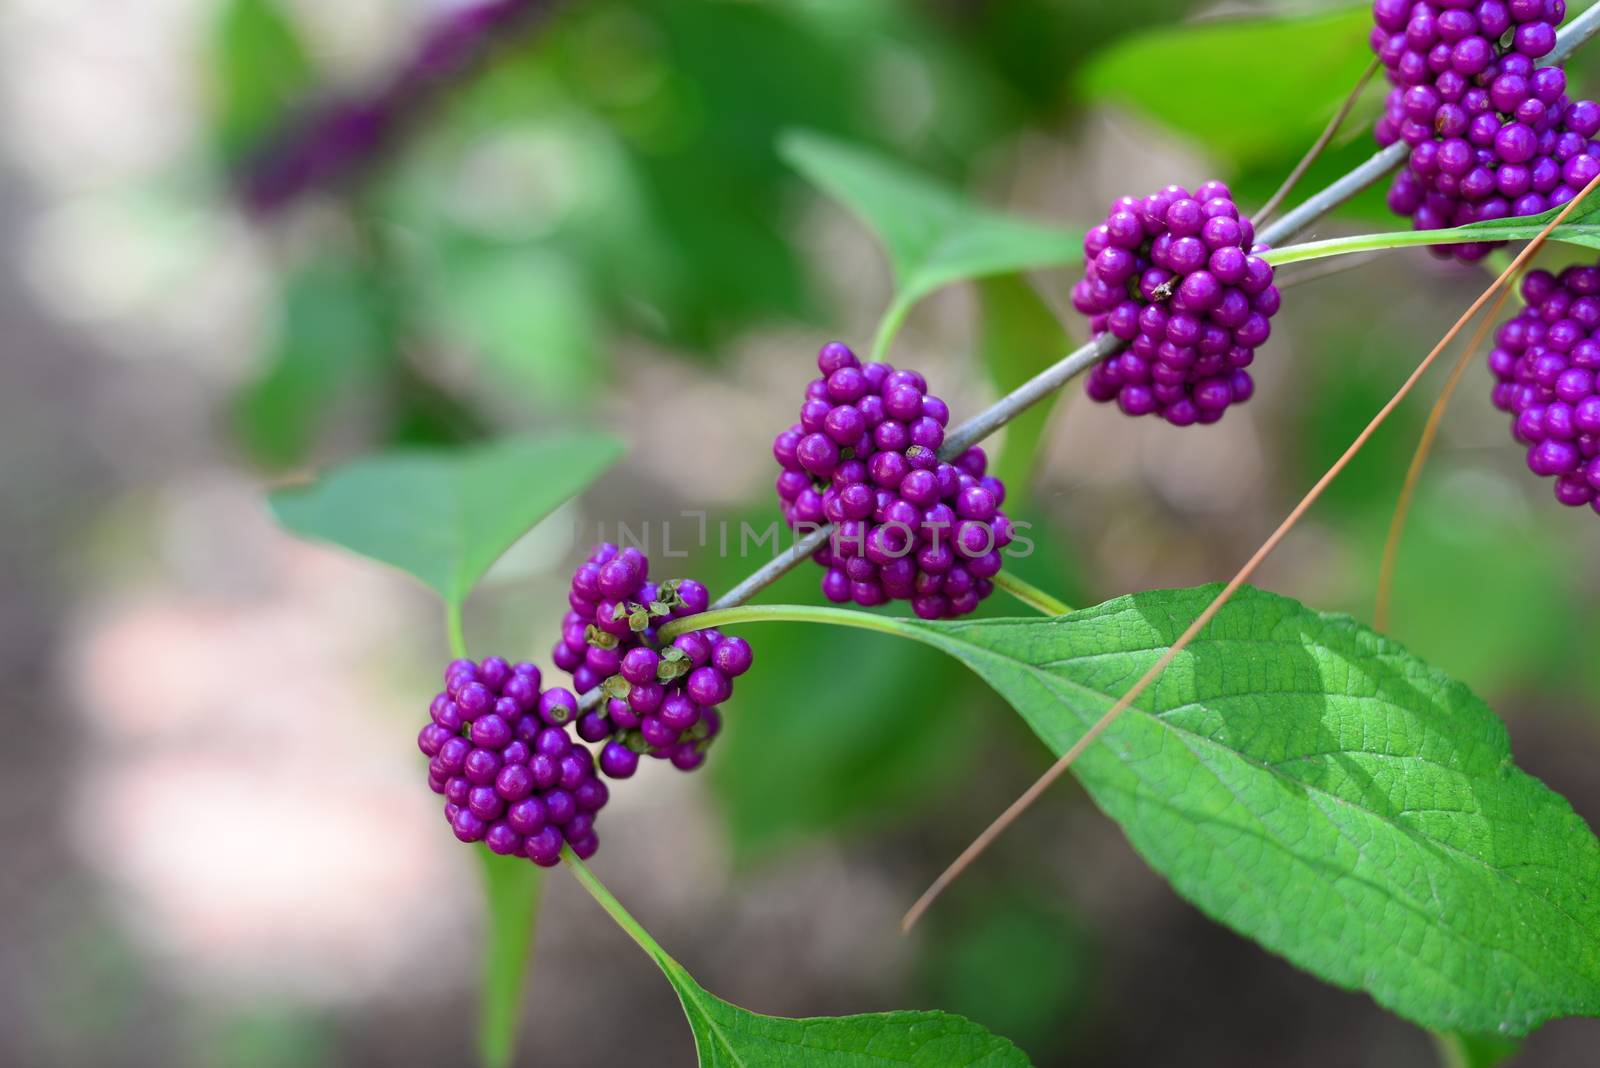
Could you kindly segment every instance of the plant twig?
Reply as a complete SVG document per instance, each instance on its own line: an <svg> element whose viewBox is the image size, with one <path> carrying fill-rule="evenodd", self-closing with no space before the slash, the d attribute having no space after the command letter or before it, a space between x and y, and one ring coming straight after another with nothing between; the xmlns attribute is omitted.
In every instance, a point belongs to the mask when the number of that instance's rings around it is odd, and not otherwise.
<svg viewBox="0 0 1600 1068"><path fill-rule="evenodd" d="M1238 591L1405 398L1464 327L1542 245L1550 232L1600 184L1600 176L1589 183L1518 255L1512 263L1468 308L1340 457L1320 479L1198 617L1125 694L1060 757L1053 766L986 828L915 902L902 921L902 930L909 930L939 895L1050 787L1105 730L1110 727L1197 636Z"/></svg>
<svg viewBox="0 0 1600 1068"><path fill-rule="evenodd" d="M994 577L996 587L1008 593L1022 603L1046 616L1057 617L1071 614L1072 609L1059 599L1007 570L1003 570Z"/></svg>
<svg viewBox="0 0 1600 1068"><path fill-rule="evenodd" d="M463 608L459 601L453 600L446 605L445 614L447 640L453 659L465 658L467 654L467 647L464 635L463 616Z"/></svg>
<svg viewBox="0 0 1600 1068"><path fill-rule="evenodd" d="M1257 226L1262 225L1274 214L1297 184L1330 143L1356 104L1379 65L1376 56L1367 66L1350 92L1307 152L1295 166L1276 191L1252 218Z"/></svg>

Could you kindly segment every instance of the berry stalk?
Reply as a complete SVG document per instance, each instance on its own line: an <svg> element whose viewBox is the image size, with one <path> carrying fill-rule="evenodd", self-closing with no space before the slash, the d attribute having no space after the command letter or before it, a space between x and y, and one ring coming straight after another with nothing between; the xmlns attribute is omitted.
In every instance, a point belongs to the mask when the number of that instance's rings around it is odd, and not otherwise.
<svg viewBox="0 0 1600 1068"><path fill-rule="evenodd" d="M787 605L751 605L711 610L688 619L674 621L662 627L659 633L663 640L670 640L691 631L757 622L812 622L848 627L915 639L919 639L919 630L899 618L828 606L791 604Z"/></svg>
<svg viewBox="0 0 1600 1068"><path fill-rule="evenodd" d="M1071 614L1072 608L1057 598L1020 578L1010 571L1003 570L994 577L996 587L1006 592L1019 601L1046 616L1057 617Z"/></svg>
<svg viewBox="0 0 1600 1068"><path fill-rule="evenodd" d="M669 971L681 967L631 914L575 853L570 847L562 849L561 857L577 881L613 920L625 932L662 968Z"/></svg>

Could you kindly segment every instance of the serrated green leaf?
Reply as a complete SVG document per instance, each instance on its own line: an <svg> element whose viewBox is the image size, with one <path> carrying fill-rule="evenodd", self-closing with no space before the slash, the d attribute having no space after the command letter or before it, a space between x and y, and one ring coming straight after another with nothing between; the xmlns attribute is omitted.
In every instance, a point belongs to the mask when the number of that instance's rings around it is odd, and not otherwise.
<svg viewBox="0 0 1600 1068"><path fill-rule="evenodd" d="M1338 986L1365 990L1390 1010L1433 1030L1520 1035L1557 1016L1600 1014L1600 843L1564 799L1514 766L1504 726L1472 692L1346 616L1318 614L1284 597L1244 589L1074 768L1097 804L1121 825L1135 847L1179 892L1213 917ZM1006 697L1050 748L1061 753L1159 656L1216 593L1203 588L1134 594L1061 619L894 624L964 661Z"/></svg>
<svg viewBox="0 0 1600 1068"><path fill-rule="evenodd" d="M900 320L918 300L945 285L960 281L1076 262L1082 257L1081 234L1002 213L975 203L953 189L872 151L809 132L790 132L780 140L779 152L802 175L853 211L882 242L894 272L897 291L876 347L879 356Z"/></svg>
<svg viewBox="0 0 1600 1068"><path fill-rule="evenodd" d="M279 523L302 536L337 544L410 573L438 592L448 605L459 606L490 565L529 529L583 489L622 455L622 443L606 435L570 433L558 436L513 439L468 449L401 451L361 460L333 470L310 487L278 490L269 499Z"/></svg>
<svg viewBox="0 0 1600 1068"><path fill-rule="evenodd" d="M254 149L278 125L314 80L305 48L291 19L276 0L227 0L213 28L209 58L209 88L214 136L223 159L234 163Z"/></svg>
<svg viewBox="0 0 1600 1068"><path fill-rule="evenodd" d="M505 1068L511 1063L515 1047L523 983L532 946L541 885L539 869L520 857L501 857L479 847L487 916L479 1015L478 1043L481 1062L487 1068Z"/></svg>
<svg viewBox="0 0 1600 1068"><path fill-rule="evenodd" d="M1060 321L1021 275L1007 275L981 281L978 288L980 316L979 351L997 390L1004 396L1066 355L1072 348ZM1027 495L1039 457L1039 444L1049 419L1063 395L1060 391L1030 408L1006 425L1003 445L991 468L1008 486L1008 504L1014 514Z"/></svg>
<svg viewBox="0 0 1600 1068"><path fill-rule="evenodd" d="M1308 146L1372 60L1367 40L1371 27L1371 4L1357 4L1337 11L1297 17L1215 19L1181 26L1163 27L1119 41L1081 69L1077 89L1087 97L1126 106L1161 124L1191 136L1214 155L1241 167L1297 152ZM1350 120L1351 128L1359 128L1360 116Z"/></svg>
<svg viewBox="0 0 1600 1068"><path fill-rule="evenodd" d="M1073 766L1096 803L1122 827L1136 850L1184 896L1214 918L1337 986L1367 991L1378 1003L1434 1032L1521 1036L1554 1017L1600 1013L1600 842L1565 799L1514 766L1505 727L1469 689L1346 616L1318 613L1280 596L1246 587ZM824 622L902 635L943 650L970 667L1005 697L1050 749L1062 754L1159 658L1213 599L1219 587L1140 593L1061 617L931 623L830 608L775 606L710 614L704 625L728 626L744 620Z"/></svg>

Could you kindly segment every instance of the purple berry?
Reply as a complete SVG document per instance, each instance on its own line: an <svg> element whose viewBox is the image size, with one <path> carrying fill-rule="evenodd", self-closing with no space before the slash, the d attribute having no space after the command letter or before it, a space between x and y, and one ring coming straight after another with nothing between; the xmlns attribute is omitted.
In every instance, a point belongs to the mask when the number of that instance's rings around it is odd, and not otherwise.
<svg viewBox="0 0 1600 1068"><path fill-rule="evenodd" d="M610 778L623 779L631 777L636 771L638 764L638 754L620 742L613 741L607 744L602 750L599 762L601 771Z"/></svg>

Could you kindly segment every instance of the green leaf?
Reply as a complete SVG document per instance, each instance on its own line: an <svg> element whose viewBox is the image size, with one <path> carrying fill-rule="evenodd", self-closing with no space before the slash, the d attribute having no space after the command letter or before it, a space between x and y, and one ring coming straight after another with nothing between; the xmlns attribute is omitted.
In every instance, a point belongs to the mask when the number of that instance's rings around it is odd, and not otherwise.
<svg viewBox="0 0 1600 1068"><path fill-rule="evenodd" d="M470 449L401 451L355 462L334 470L310 487L273 492L270 506L281 525L303 536L337 544L410 573L439 593L447 605L459 606L490 565L524 533L595 479L623 453L622 443L606 435L570 433L551 437L512 439Z"/></svg>
<svg viewBox="0 0 1600 1068"><path fill-rule="evenodd" d="M1160 28L1122 40L1082 68L1077 87L1086 96L1131 108L1155 121L1191 136L1212 155L1242 167L1304 150L1362 75L1371 58L1367 40L1371 27L1370 3L1310 16L1257 19L1215 19L1190 25ZM1350 119L1351 128L1360 128L1361 117Z"/></svg>
<svg viewBox="0 0 1600 1068"><path fill-rule="evenodd" d="M706 1068L884 1068L891 1065L924 1066L928 1068L998 1068L1029 1065L1027 1057L1012 1043L957 1015L935 1011L900 1011L849 1016L794 1019L755 1014L705 992L682 967L668 960L661 967L677 991L694 1035L700 1064Z"/></svg>
<svg viewBox="0 0 1600 1068"><path fill-rule="evenodd" d="M1392 1011L1432 1030L1520 1036L1555 1016L1600 1014L1600 843L1564 799L1514 766L1504 726L1473 693L1345 616L1315 613L1284 597L1244 589L1074 768L1096 803L1122 826L1136 850L1182 894L1211 916L1338 986L1365 990ZM1058 620L1002 620L938 624L896 620L891 624L961 659L1005 696L1052 750L1063 753L1202 611L1217 591L1205 588L1134 594Z"/></svg>
<svg viewBox="0 0 1600 1068"><path fill-rule="evenodd" d="M276 0L227 0L214 27L209 55L212 121L218 148L224 159L233 163L254 149L271 133L314 80L305 48L291 19Z"/></svg>
<svg viewBox="0 0 1600 1068"><path fill-rule="evenodd" d="M1367 991L1378 1003L1432 1031L1518 1037L1556 1016L1600 1014L1600 842L1564 799L1514 766L1504 725L1469 690L1346 616L1313 612L1292 600L1246 587L1073 766L1096 803L1123 828L1137 852L1202 911L1337 986ZM1055 619L986 619L933 623L813 606L760 606L708 614L705 627L768 620L824 622L907 636L948 652L989 682L1055 753L1063 753L1159 658L1214 598L1217 587L1140 593Z"/></svg>
<svg viewBox="0 0 1600 1068"><path fill-rule="evenodd" d="M478 1037L480 1060L488 1068L508 1068L515 1049L523 984L533 940L541 885L539 869L520 857L499 857L485 849L478 849L488 915L484 949Z"/></svg>
<svg viewBox="0 0 1600 1068"><path fill-rule="evenodd" d="M974 204L957 191L871 151L808 132L791 132L781 139L779 149L784 158L811 182L846 205L882 241L894 272L897 291L874 346L874 356L881 356L906 313L923 297L950 283L1029 269L1069 264L1082 260L1081 234L1026 220Z"/></svg>
<svg viewBox="0 0 1600 1068"><path fill-rule="evenodd" d="M1561 206L1537 215L1480 223L1440 230L1387 232L1352 236L1286 246L1263 253L1263 257L1276 266L1346 254L1410 247L1484 242L1532 240L1566 208ZM1600 197L1592 197L1590 201L1574 208L1565 221L1551 231L1548 240L1559 241L1590 249L1600 249Z"/></svg>
<svg viewBox="0 0 1600 1068"><path fill-rule="evenodd" d="M1013 274L983 280L978 286L980 314L979 351L998 391L1004 396L1066 355L1071 346L1060 321L1022 276ZM991 467L1008 487L1008 504L1015 512L1027 496L1039 458L1039 445L1050 417L1064 393L1059 390L1047 400L1032 407L1006 425L1002 448Z"/></svg>
<svg viewBox="0 0 1600 1068"><path fill-rule="evenodd" d="M1014 1044L961 1017L939 1011L902 1011L848 1016L795 1019L754 1014L709 993L630 915L586 866L568 853L564 855L578 881L655 962L677 992L694 1036L700 1065L706 1068L884 1068L899 1065L932 1068L1024 1068L1031 1062Z"/></svg>

